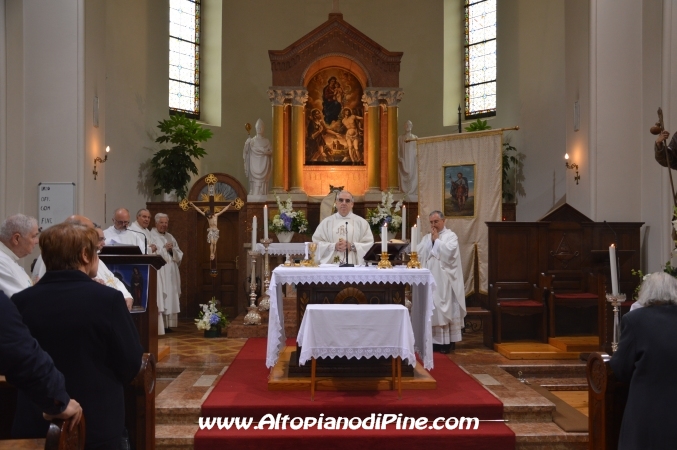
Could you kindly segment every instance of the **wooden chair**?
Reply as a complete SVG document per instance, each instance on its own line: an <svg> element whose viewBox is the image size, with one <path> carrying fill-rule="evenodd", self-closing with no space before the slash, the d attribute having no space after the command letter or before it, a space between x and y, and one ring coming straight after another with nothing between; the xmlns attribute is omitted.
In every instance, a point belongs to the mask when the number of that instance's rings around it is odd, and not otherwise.
<svg viewBox="0 0 677 450"><path fill-rule="evenodd" d="M498 344L502 343L503 319L503 315L520 316L539 316L540 327L539 338L541 342L547 342L547 321L546 306L544 298L545 288L533 284L531 298L500 298L501 287L489 285L489 306L494 316L494 341Z"/></svg>
<svg viewBox="0 0 677 450"><path fill-rule="evenodd" d="M151 353L143 353L142 362L139 372L130 385L125 387L125 423L132 448L139 450L151 450L155 448L155 397L156 363L155 356Z"/></svg>
<svg viewBox="0 0 677 450"><path fill-rule="evenodd" d="M629 385L617 381L609 365L610 356L605 353L590 353L587 363L588 396L589 450L613 450L617 449L624 409L627 402Z"/></svg>
<svg viewBox="0 0 677 450"><path fill-rule="evenodd" d="M557 309L563 307L577 310L576 317L582 321L586 320L585 314L589 314L593 311L597 311L597 318L588 321L593 324L596 330L589 330L594 334L599 335L599 329L600 305L604 305L605 288L604 279L591 273L584 273L580 279L580 288L573 290L562 291L551 287L548 297L549 333L549 337L558 337L556 323ZM560 329L560 336L570 334Z"/></svg>

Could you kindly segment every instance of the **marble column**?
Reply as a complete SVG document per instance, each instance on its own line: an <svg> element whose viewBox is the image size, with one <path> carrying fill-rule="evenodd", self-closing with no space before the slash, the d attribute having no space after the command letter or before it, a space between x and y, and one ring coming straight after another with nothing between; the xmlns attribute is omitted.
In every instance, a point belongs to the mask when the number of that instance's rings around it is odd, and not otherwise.
<svg viewBox="0 0 677 450"><path fill-rule="evenodd" d="M405 93L400 89L392 89L383 93L383 97L386 103L388 123L387 126L387 143L388 165L387 171L388 177L387 187L394 192L399 192L398 163L398 105Z"/></svg>
<svg viewBox="0 0 677 450"><path fill-rule="evenodd" d="M365 105L365 110L367 111L366 136L366 147L367 155L365 155L367 164L368 188L367 193L376 193L380 192L380 168L381 164L380 151L380 122L379 99L379 90L367 88L363 95L362 100Z"/></svg>
<svg viewBox="0 0 677 450"><path fill-rule="evenodd" d="M273 171L271 193L281 193L285 191L284 186L285 173L288 167L284 159L284 140L285 132L284 109L285 101L288 97L288 90L277 87L271 87L268 91L268 95L272 105L272 127Z"/></svg>
<svg viewBox="0 0 677 450"><path fill-rule="evenodd" d="M291 155L290 192L300 194L304 194L303 185L303 171L305 155L305 115L304 111L305 105L308 99L308 91L303 87L290 89L292 117L291 124L291 147L290 151Z"/></svg>

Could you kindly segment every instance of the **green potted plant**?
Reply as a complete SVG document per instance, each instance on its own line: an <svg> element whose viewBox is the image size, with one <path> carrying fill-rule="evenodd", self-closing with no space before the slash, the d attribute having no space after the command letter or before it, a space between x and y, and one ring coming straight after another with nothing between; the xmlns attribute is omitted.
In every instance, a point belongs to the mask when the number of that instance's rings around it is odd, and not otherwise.
<svg viewBox="0 0 677 450"><path fill-rule="evenodd" d="M207 155L206 150L198 145L212 137L212 131L204 128L194 120L188 118L182 114L173 114L170 118L159 122L158 127L162 133L155 141L160 144L171 143L172 147L159 150L151 160L152 174L154 181L154 195L175 191L178 198L186 198L191 174L198 175L198 170L193 158L198 159Z"/></svg>

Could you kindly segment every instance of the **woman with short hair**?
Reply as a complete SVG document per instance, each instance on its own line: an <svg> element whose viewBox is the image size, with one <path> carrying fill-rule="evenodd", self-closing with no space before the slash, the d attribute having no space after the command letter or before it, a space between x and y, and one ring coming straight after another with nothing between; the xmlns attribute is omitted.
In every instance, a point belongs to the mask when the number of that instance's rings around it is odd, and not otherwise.
<svg viewBox="0 0 677 450"><path fill-rule="evenodd" d="M622 317L620 342L616 351L610 361L611 368L617 379L630 384L628 400L624 411L618 449L674 449L677 442L677 390L675 386L675 375L677 368L677 280L668 274L661 272L652 274L643 282L639 295L638 302L642 307Z"/></svg>
<svg viewBox="0 0 677 450"><path fill-rule="evenodd" d="M133 379L140 369L143 350L123 296L119 291L92 280L98 269L98 234L93 228L65 223L52 226L41 234L39 243L47 272L36 285L17 294L12 298L31 333L41 346L52 358L56 367L64 374L68 393L81 404L86 422L86 449L122 449L126 438L123 387ZM18 438L45 437L48 425L39 410L25 398L19 395L13 433Z"/></svg>

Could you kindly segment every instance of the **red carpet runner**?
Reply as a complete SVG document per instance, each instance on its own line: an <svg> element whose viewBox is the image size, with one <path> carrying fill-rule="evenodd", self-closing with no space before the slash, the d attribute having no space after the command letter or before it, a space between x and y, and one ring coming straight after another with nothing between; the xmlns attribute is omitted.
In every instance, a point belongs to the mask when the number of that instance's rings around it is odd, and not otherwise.
<svg viewBox="0 0 677 450"><path fill-rule="evenodd" d="M268 448L296 450L309 448L326 450L341 449L359 450L430 448L434 445L456 449L514 449L515 437L512 431L501 422L489 422L484 420L502 419L502 403L442 354L435 354L435 368L430 372L437 381L437 390L404 390L400 401L396 391L318 391L314 402L310 401L309 391L267 391L268 370L265 366L266 338L250 338L202 406L202 417L241 417L254 419L249 429L218 429L218 425L197 432L194 445L195 450L219 449L226 448L230 450ZM258 421L268 414L277 417L301 418L295 424L308 417L321 418L367 418L373 415L380 420L387 414L416 418L427 417L430 422L424 425L424 429L396 429L396 423L389 424L386 429L319 429L315 426L308 429L292 430L288 421L285 429L272 429L254 429ZM433 422L438 417L447 418L476 417L480 419L478 429L432 429ZM446 421L440 420L436 424L442 427ZM455 424L453 419L447 423Z"/></svg>

